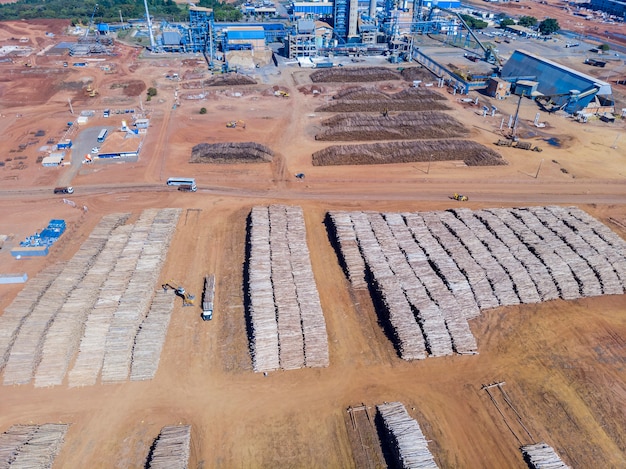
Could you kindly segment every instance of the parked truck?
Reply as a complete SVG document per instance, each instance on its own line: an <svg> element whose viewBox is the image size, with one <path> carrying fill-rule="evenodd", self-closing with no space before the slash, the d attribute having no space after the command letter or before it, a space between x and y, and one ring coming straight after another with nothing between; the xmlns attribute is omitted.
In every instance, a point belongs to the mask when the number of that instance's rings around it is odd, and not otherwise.
<svg viewBox="0 0 626 469"><path fill-rule="evenodd" d="M203 293L202 312L202 318L204 321L211 320L213 315L213 310L215 290L215 276L212 274L205 277L204 289Z"/></svg>
<svg viewBox="0 0 626 469"><path fill-rule="evenodd" d="M69 186L65 187L58 187L54 188L54 194L71 194L74 192L73 187Z"/></svg>

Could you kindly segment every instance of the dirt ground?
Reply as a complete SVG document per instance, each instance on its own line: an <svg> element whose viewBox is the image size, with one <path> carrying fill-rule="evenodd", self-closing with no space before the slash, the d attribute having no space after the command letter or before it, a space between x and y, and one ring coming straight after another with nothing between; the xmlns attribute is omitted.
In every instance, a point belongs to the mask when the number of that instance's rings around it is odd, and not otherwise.
<svg viewBox="0 0 626 469"><path fill-rule="evenodd" d="M580 206L626 239L626 147L624 122L579 124L568 118L541 113L544 129L532 126L537 109L529 100L520 105L521 135L544 149L541 153L506 148L498 149L510 164L491 168L469 168L457 162L335 167L312 167L310 155L328 144L313 140L325 116L314 110L346 85L319 84L320 94L299 93L298 87L311 85L306 70L291 68L256 78L259 85L207 89L205 99L186 100L176 91L180 83L164 78L171 71L194 72L177 58L139 57L137 50L117 46L110 71L91 61L86 69L62 68L63 57L34 56L35 67L0 63L0 154L6 163L0 170L0 233L13 235L0 252L0 273L25 272L31 277L51 263L70 258L104 214L123 211L138 213L148 207L180 207L184 209L161 278L181 280L189 292L200 294L205 273L217 273L215 319L202 323L198 311L176 305L155 380L79 388L0 387L0 433L14 424L65 422L72 424L54 467L143 467L151 444L164 424L192 424L191 466L195 468L319 468L358 467L345 417L347 407L400 400L420 423L440 468L525 468L518 446L533 441L547 441L571 467L626 467L626 301L623 295L485 310L471 325L481 354L405 362L399 358L380 327L368 293L351 289L341 270L322 221L327 211L339 209L401 211L436 210L459 206L448 197L455 191L469 195L468 208L560 204ZM246 217L252 206L277 202L303 206L311 259L327 325L331 364L328 368L254 374L246 340L242 288ZM70 115L68 97L77 111L91 109L98 111L86 126L119 125L121 117L100 118L102 109L144 106L151 123L137 163L98 163L81 167L71 182L77 209L63 203L51 190L72 168L44 168L36 162L40 145L62 136ZM190 164L191 148L198 143L259 142L276 152L272 163L228 165ZM481 117L481 106L491 102L480 94L478 106L467 105L442 88L453 109L450 113L472 130L470 138L491 147L500 136L501 121L516 111L517 99L497 102L501 115ZM7 251L26 236L44 227L51 218L66 218L69 228L47 258L14 260ZM501 382L529 433L524 433L517 417L500 415L482 385ZM182 193L164 185L169 176L194 176L199 188L197 193ZM1 41L14 30L38 36L48 26L20 22L0 27ZM119 84L140 82L159 90L149 103L144 95L126 96ZM9 305L22 285L0 286L0 309ZM87 98L78 84L90 83L100 92L96 98ZM407 87L399 81L374 85L387 92ZM273 85L290 91L290 98L273 97ZM230 120L245 120L245 127L225 128ZM17 169L14 157L27 156L23 169ZM45 130L45 136L32 144L36 130Z"/></svg>

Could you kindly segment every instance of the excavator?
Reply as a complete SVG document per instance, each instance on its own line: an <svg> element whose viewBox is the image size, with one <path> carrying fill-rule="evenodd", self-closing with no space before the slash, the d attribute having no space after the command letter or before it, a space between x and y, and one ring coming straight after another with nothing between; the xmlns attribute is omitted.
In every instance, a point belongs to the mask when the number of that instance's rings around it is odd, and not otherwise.
<svg viewBox="0 0 626 469"><path fill-rule="evenodd" d="M229 128L236 128L239 124L244 130L246 127L246 125L244 121L240 120L235 120L237 121L230 121L226 123L226 127Z"/></svg>
<svg viewBox="0 0 626 469"><path fill-rule="evenodd" d="M454 193L452 197L454 200L461 201L467 201L469 200L467 196L458 193Z"/></svg>
<svg viewBox="0 0 626 469"><path fill-rule="evenodd" d="M169 280L161 286L165 292L169 289L168 288L173 290L177 296L181 297L183 301L183 307L189 306L193 306L195 302L195 296L188 293L183 286L182 286L177 282Z"/></svg>
<svg viewBox="0 0 626 469"><path fill-rule="evenodd" d="M278 97L289 98L289 93L283 90L278 90L274 92L274 95Z"/></svg>

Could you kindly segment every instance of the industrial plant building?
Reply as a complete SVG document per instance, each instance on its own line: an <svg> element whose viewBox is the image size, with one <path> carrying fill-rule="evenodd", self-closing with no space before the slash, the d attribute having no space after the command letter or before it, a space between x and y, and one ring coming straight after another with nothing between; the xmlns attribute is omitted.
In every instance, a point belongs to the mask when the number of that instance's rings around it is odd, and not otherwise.
<svg viewBox="0 0 626 469"><path fill-rule="evenodd" d="M591 114L614 113L614 106L611 85L594 77L579 72L549 60L522 50L516 50L503 67L501 73L501 78L512 83L513 90L515 94L531 97L549 111L562 110L571 114L580 113Z"/></svg>
<svg viewBox="0 0 626 469"><path fill-rule="evenodd" d="M600 10L609 14L622 18L626 21L626 2L617 0L590 0L591 8L596 10Z"/></svg>

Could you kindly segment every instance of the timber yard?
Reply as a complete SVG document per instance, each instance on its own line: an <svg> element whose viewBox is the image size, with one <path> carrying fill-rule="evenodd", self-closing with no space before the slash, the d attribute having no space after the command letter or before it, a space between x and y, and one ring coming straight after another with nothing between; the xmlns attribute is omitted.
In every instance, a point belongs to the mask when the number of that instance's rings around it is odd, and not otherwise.
<svg viewBox="0 0 626 469"><path fill-rule="evenodd" d="M62 19L0 22L0 458L1 467L214 468L537 468L542 467L617 468L626 466L626 55L619 2L592 0L595 10L554 2L365 2L338 0L333 2L245 3L245 23L216 22L211 9L190 5L188 22L172 23L147 16L108 25L97 21L97 4L86 28ZM564 31L547 36L522 26L496 27L499 11L515 19L525 14L558 19ZM466 22L468 13L490 25L477 31ZM285 8L290 21L276 20Z"/></svg>

